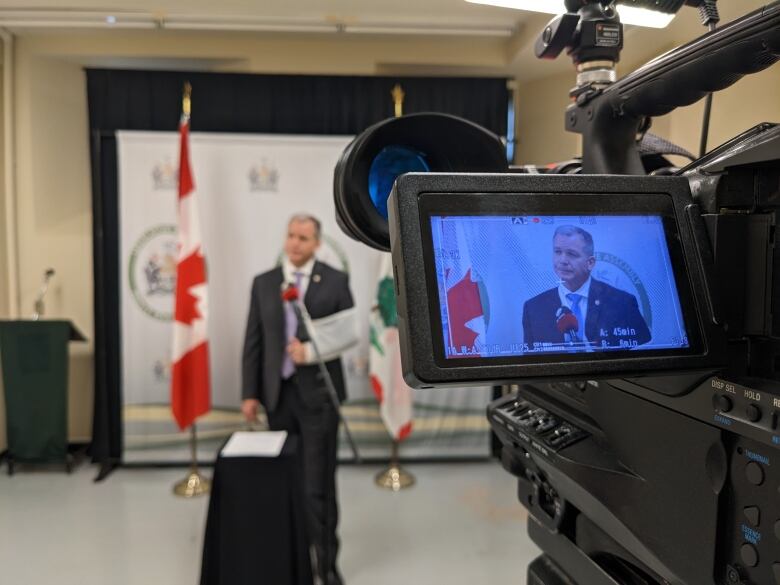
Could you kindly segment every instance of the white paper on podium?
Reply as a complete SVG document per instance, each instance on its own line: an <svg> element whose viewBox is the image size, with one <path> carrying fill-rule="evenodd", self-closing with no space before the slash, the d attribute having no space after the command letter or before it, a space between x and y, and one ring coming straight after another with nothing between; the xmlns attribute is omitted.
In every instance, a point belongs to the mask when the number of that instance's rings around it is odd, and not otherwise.
<svg viewBox="0 0 780 585"><path fill-rule="evenodd" d="M275 457L279 456L287 437L287 431L276 431L246 432L240 431L233 434L221 451L221 456L226 457Z"/></svg>

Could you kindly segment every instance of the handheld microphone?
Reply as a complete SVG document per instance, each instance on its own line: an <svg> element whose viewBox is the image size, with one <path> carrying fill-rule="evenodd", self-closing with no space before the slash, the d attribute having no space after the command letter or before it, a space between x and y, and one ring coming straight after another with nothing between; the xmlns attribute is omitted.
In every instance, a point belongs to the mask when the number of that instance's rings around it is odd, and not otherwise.
<svg viewBox="0 0 780 585"><path fill-rule="evenodd" d="M291 283L287 283L286 285L282 285L282 291L281 296L283 301L290 303L299 324L303 323L305 326L305 322L302 315L300 304L299 305L300 294L299 290L295 284Z"/></svg>
<svg viewBox="0 0 780 585"><path fill-rule="evenodd" d="M579 325L577 318L568 307L562 306L556 311L556 327L560 333L569 335L569 339L573 342L579 342L580 340L578 335Z"/></svg>
<svg viewBox="0 0 780 585"><path fill-rule="evenodd" d="M292 283L288 283L282 286L282 290L281 294L282 300L288 302L292 302L297 301L300 295L298 290L296 286Z"/></svg>

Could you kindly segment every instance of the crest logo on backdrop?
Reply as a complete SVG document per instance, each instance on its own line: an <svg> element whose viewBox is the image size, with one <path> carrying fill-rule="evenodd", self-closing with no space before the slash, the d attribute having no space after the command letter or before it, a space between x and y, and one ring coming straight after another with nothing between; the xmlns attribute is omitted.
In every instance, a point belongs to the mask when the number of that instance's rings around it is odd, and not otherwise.
<svg viewBox="0 0 780 585"><path fill-rule="evenodd" d="M151 174L154 190L176 190L178 185L178 167L172 163L170 159L166 158L165 160L156 164L152 169Z"/></svg>
<svg viewBox="0 0 780 585"><path fill-rule="evenodd" d="M128 263L129 286L138 305L145 314L162 321L171 321L173 312L173 298L176 282L176 263L177 251L176 226L163 224L153 227L144 232L132 249Z"/></svg>
<svg viewBox="0 0 780 585"><path fill-rule="evenodd" d="M164 384L170 383L171 375L171 362L169 358L165 359L159 359L154 362L153 367L153 372L155 380L159 383Z"/></svg>
<svg viewBox="0 0 780 585"><path fill-rule="evenodd" d="M250 192L274 192L278 191L279 179L279 172L275 165L264 158L260 163L252 166L248 172L249 188Z"/></svg>

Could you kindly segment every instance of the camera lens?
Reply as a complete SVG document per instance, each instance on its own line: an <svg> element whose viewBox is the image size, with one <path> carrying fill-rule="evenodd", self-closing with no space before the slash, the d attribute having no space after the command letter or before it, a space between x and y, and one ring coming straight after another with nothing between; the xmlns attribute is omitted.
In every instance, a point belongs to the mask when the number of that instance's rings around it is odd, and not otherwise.
<svg viewBox="0 0 780 585"><path fill-rule="evenodd" d="M370 165L368 181L369 193L372 202L375 208L386 221L388 219L387 200L390 194L395 179L402 174L410 172L429 172L430 168L424 154L408 147L396 145L391 145L382 149Z"/></svg>
<svg viewBox="0 0 780 585"><path fill-rule="evenodd" d="M411 172L506 172L508 168L504 146L496 135L468 120L445 114L419 113L386 120L372 126L359 135L347 146L336 167L334 175L334 196L337 224L347 235L376 249L388 251L390 247L388 201L394 183L398 176Z"/></svg>

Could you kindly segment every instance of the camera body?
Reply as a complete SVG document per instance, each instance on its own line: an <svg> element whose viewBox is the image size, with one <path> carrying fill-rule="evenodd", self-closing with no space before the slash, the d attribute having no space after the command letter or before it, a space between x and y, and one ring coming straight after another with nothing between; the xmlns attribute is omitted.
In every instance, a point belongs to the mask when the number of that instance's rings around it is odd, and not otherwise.
<svg viewBox="0 0 780 585"><path fill-rule="evenodd" d="M638 145L650 118L694 102L780 60L780 2L776 2L666 54L613 84L608 74L615 62L576 48L576 43L597 37L577 35L582 25L612 18L611 3L571 0L566 9L579 13L556 21L563 29L542 35L544 57L568 48L578 67L578 82L564 117L566 129L584 135L580 175L508 173L499 140L464 120L422 113L376 124L352 142L336 168L334 188L339 222L352 237L392 253L405 379L416 388L490 383L507 385L511 392L488 406L487 416L502 445L502 465L518 479L518 499L529 511L529 534L544 553L528 567L530 585L780 585L780 262L775 233L780 205L780 125L762 124L720 146L671 177L649 176ZM430 172L405 174L399 165L387 206L388 220L375 211L376 192L369 196L365 184L382 152L400 145Z"/></svg>
<svg viewBox="0 0 780 585"><path fill-rule="evenodd" d="M777 450L780 445L780 384L777 380L776 293L774 230L780 186L780 126L762 125L716 150L677 177L493 174L408 174L398 178L389 201L391 245L397 289L403 365L408 383L419 388L489 382L520 384L516 391L489 406L488 420L503 444L502 463L518 480L520 501L531 511L529 533L546 554L529 569L539 583L773 583L779 534ZM562 341L530 347L519 310L543 286L532 284L539 266L552 264L554 227L578 222L593 234L599 261L636 278L632 294L649 289L647 305L653 313L651 348L631 343L629 327L618 327L617 336L584 347ZM451 341L470 323L473 345L464 348ZM479 342L478 310L489 314L485 341ZM668 260L655 270L643 257L660 255L666 245ZM675 320L684 324L683 330L666 327ZM673 283L677 298L664 293ZM664 237L651 238L661 225ZM525 266L541 254L545 260Z"/></svg>

